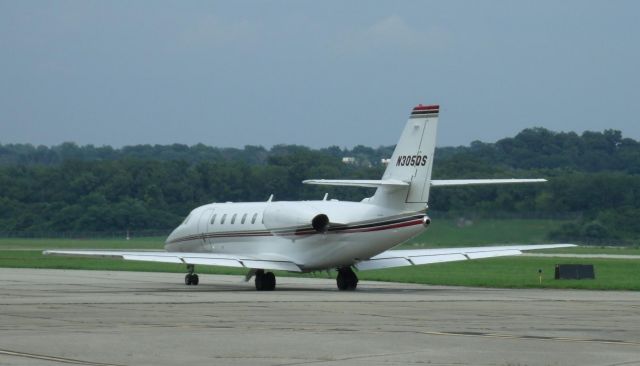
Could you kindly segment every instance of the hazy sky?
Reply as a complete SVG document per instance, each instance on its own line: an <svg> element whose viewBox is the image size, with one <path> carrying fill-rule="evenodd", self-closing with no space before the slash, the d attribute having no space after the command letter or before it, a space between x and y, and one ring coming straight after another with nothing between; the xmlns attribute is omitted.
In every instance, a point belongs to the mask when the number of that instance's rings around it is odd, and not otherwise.
<svg viewBox="0 0 640 366"><path fill-rule="evenodd" d="M525 127L542 126L556 131L620 129L625 136L640 139L640 1L252 1L0 1L0 143L58 144L65 141L118 146L142 143L199 143L228 147L250 145L301 144L313 147L395 144L412 107L419 103L441 103L438 146L466 144L474 140L491 141L517 133Z"/></svg>

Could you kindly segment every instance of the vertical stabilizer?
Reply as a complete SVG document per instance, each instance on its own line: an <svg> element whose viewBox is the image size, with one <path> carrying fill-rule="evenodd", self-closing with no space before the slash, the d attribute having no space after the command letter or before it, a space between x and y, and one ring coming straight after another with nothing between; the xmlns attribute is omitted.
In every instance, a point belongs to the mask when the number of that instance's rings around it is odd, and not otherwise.
<svg viewBox="0 0 640 366"><path fill-rule="evenodd" d="M406 124L401 136L383 176L382 180L399 180L410 184L408 188L379 187L371 200L372 203L409 211L417 211L425 209L428 200L436 137L436 133L439 111L439 105L418 105L413 109L409 119Z"/></svg>

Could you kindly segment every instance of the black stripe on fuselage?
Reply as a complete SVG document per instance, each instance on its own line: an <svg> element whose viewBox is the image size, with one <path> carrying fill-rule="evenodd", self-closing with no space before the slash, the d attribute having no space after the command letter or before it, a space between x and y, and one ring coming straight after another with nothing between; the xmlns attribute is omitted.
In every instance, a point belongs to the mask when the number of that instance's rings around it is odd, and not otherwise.
<svg viewBox="0 0 640 366"><path fill-rule="evenodd" d="M298 227L277 229L269 231L265 230L241 231L211 232L191 235L174 239L168 242L169 244L194 240L213 238L248 237L267 236L272 236L277 235L281 236L294 235L311 235L319 233L311 227L306 226L304 227ZM366 231L370 229L398 224L415 220L421 219L426 215L422 214L415 214L410 216L406 216L399 218L373 222L369 221L358 224L333 226L328 229L328 233L337 234L347 231L351 232L355 230L361 230Z"/></svg>
<svg viewBox="0 0 640 366"><path fill-rule="evenodd" d="M419 214L421 215L414 215L391 220L387 220L376 222L372 222L350 225L343 225L330 227L328 230L329 233L339 233L343 231L352 230L365 229L396 224L414 220L420 219L425 215ZM317 232L311 228L306 228L304 229L299 229L295 231L296 236L297 235L313 234Z"/></svg>

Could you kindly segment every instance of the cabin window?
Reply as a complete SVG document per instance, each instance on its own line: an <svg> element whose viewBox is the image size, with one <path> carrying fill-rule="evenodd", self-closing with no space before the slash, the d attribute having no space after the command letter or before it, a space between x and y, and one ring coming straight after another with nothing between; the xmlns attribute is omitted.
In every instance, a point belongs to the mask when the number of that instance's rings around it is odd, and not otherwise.
<svg viewBox="0 0 640 366"><path fill-rule="evenodd" d="M210 222L211 225L215 224L215 219L216 221L217 214L213 214L213 215Z"/></svg>
<svg viewBox="0 0 640 366"><path fill-rule="evenodd" d="M237 214L233 214L232 219L231 217L231 222L229 223L234 224L235 222L235 221Z"/></svg>
<svg viewBox="0 0 640 366"><path fill-rule="evenodd" d="M242 224L244 224L246 220L247 216L247 213L246 213L242 216L241 223Z"/></svg>
<svg viewBox="0 0 640 366"><path fill-rule="evenodd" d="M222 219L221 217L221 222L219 223L224 224L227 216L227 214L223 214Z"/></svg>
<svg viewBox="0 0 640 366"><path fill-rule="evenodd" d="M257 220L257 215L259 214L255 213L254 214L251 220L251 224L255 224L256 218Z"/></svg>

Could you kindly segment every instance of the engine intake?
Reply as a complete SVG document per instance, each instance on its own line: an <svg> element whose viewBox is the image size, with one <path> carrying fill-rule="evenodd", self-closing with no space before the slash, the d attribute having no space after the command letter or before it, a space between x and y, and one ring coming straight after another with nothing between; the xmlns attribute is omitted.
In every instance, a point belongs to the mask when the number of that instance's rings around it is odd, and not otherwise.
<svg viewBox="0 0 640 366"><path fill-rule="evenodd" d="M329 219L327 215L323 214L318 214L313 218L311 223L314 230L315 230L320 233L323 233L327 231L329 226Z"/></svg>
<svg viewBox="0 0 640 366"><path fill-rule="evenodd" d="M307 233L326 233L330 225L329 217L314 207L305 203L293 202L271 202L265 209L263 213L264 226L275 235L291 235L292 229L307 230Z"/></svg>

